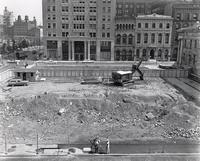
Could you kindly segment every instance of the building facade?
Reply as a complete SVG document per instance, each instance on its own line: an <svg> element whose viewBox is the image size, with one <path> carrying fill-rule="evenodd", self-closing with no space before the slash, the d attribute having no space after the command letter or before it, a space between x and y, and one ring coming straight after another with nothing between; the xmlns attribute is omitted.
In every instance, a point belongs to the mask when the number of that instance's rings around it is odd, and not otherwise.
<svg viewBox="0 0 200 161"><path fill-rule="evenodd" d="M174 3L172 6L172 16L174 19L173 29L172 46L172 60L176 60L177 59L178 47L178 34L177 30L178 30L181 28L189 27L194 25L197 21L200 21L200 1L196 0L197 1L192 0L194 1Z"/></svg>
<svg viewBox="0 0 200 161"><path fill-rule="evenodd" d="M115 34L114 23L116 4L115 0L58 0L43 0L43 30L44 28L43 37L46 57L51 59L79 61L88 60L107 61L114 60L114 44Z"/></svg>
<svg viewBox="0 0 200 161"><path fill-rule="evenodd" d="M173 20L171 16L166 16L155 14L151 14L153 15L142 15L137 17L136 20L136 30L135 35L136 33L135 40L135 45L136 43L135 52L135 59L143 58L145 60L154 59L162 61L166 61L170 60L171 52L171 44L172 28Z"/></svg>
<svg viewBox="0 0 200 161"><path fill-rule="evenodd" d="M178 30L178 55L177 62L179 66L189 66L193 68L193 72L196 74L200 75L200 23L198 22L191 27L183 28Z"/></svg>
<svg viewBox="0 0 200 161"><path fill-rule="evenodd" d="M13 31L12 38L18 43L19 43L24 40L24 39L28 41L30 45L39 45L40 43L40 30L37 26L37 22L34 16L33 21L30 21L28 17L29 16L25 16L25 18L26 19L22 20L21 16L18 16L18 18L14 23L13 28L12 26Z"/></svg>
<svg viewBox="0 0 200 161"><path fill-rule="evenodd" d="M14 21L14 17L13 12L10 12L7 8L6 6L3 13L3 29L4 39L8 40L10 37L9 38L10 34L10 29L12 26Z"/></svg>
<svg viewBox="0 0 200 161"><path fill-rule="evenodd" d="M0 47L3 43L3 15L0 15Z"/></svg>

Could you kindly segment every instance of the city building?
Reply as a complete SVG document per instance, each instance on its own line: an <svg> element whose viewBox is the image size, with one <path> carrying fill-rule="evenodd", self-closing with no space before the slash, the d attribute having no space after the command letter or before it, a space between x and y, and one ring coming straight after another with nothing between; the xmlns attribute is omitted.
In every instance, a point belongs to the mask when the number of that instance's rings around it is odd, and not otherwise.
<svg viewBox="0 0 200 161"><path fill-rule="evenodd" d="M193 68L193 72L196 74L200 75L200 23L198 22L191 27L189 27L183 28L178 30L178 53L177 64L180 66L188 66Z"/></svg>
<svg viewBox="0 0 200 161"><path fill-rule="evenodd" d="M178 47L178 34L177 30L181 29L179 28L189 27L193 25L198 21L200 21L200 1L198 0L194 1L195 0L191 1L187 1L176 3L175 2L172 6L172 16L174 19L173 29L172 46L172 60L176 60L177 59Z"/></svg>
<svg viewBox="0 0 200 161"><path fill-rule="evenodd" d="M10 29L13 24L14 20L14 16L12 11L11 13L7 8L6 6L3 13L3 30L4 38L5 40L9 40L10 33Z"/></svg>
<svg viewBox="0 0 200 161"><path fill-rule="evenodd" d="M0 15L0 47L2 45L3 41L3 15Z"/></svg>
<svg viewBox="0 0 200 161"><path fill-rule="evenodd" d="M135 45L135 59L143 58L144 60L154 59L162 61L166 61L170 60L171 52L171 42L172 30L173 18L170 16L159 15L154 13L155 14L149 15L140 15L136 18Z"/></svg>
<svg viewBox="0 0 200 161"><path fill-rule="evenodd" d="M109 61L114 60L115 22L116 0L66 0L59 1L53 0L43 0L43 38L45 49L45 53L47 58L60 60L68 60L79 61L86 60Z"/></svg>
<svg viewBox="0 0 200 161"><path fill-rule="evenodd" d="M40 30L37 26L37 22L34 16L33 21L28 20L30 19L26 15L24 20L21 19L21 16L18 16L18 18L14 23L13 27L11 28L13 29L12 38L16 41L14 42L19 43L24 40L24 39L28 41L30 45L39 45L40 43Z"/></svg>

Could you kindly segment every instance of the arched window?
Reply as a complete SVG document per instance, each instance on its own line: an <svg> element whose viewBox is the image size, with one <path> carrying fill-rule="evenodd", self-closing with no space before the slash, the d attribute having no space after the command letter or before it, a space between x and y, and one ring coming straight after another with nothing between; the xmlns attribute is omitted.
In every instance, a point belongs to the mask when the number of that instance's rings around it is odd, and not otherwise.
<svg viewBox="0 0 200 161"><path fill-rule="evenodd" d="M136 58L140 58L140 49L137 49L136 52Z"/></svg>
<svg viewBox="0 0 200 161"><path fill-rule="evenodd" d="M155 33L152 33L151 36L151 43L154 44L155 42Z"/></svg>
<svg viewBox="0 0 200 161"><path fill-rule="evenodd" d="M127 29L126 28L126 26L127 25L123 24L123 30Z"/></svg>
<svg viewBox="0 0 200 161"><path fill-rule="evenodd" d="M169 52L166 48L165 52L165 56L164 54L165 57L165 60L168 60L168 56Z"/></svg>
<svg viewBox="0 0 200 161"><path fill-rule="evenodd" d="M159 33L158 36L158 43L160 43L161 45L162 41L162 33Z"/></svg>
<svg viewBox="0 0 200 161"><path fill-rule="evenodd" d="M161 59L162 55L162 50L160 48L158 51L158 58Z"/></svg>
<svg viewBox="0 0 200 161"><path fill-rule="evenodd" d="M122 24L120 24L120 30L122 30Z"/></svg>
<svg viewBox="0 0 200 161"><path fill-rule="evenodd" d="M132 45L133 43L133 37L131 33L128 37L128 44Z"/></svg>
<svg viewBox="0 0 200 161"><path fill-rule="evenodd" d="M134 24L132 24L132 29L134 29Z"/></svg>
<svg viewBox="0 0 200 161"><path fill-rule="evenodd" d="M145 58L146 58L147 55L145 54L147 53L146 49L143 49L142 57Z"/></svg>
<svg viewBox="0 0 200 161"><path fill-rule="evenodd" d="M123 44L127 44L127 35L125 33L122 38L122 42Z"/></svg>
<svg viewBox="0 0 200 161"><path fill-rule="evenodd" d="M161 22L159 25L159 28L163 28L163 24Z"/></svg>
<svg viewBox="0 0 200 161"><path fill-rule="evenodd" d="M129 24L129 30L131 30L131 24Z"/></svg>
<svg viewBox="0 0 200 161"><path fill-rule="evenodd" d="M145 33L144 36L144 43L148 43L148 33Z"/></svg>
<svg viewBox="0 0 200 161"><path fill-rule="evenodd" d="M128 24L126 24L126 30L128 30Z"/></svg>
<svg viewBox="0 0 200 161"><path fill-rule="evenodd" d="M165 43L168 44L169 44L169 33L166 33L165 36Z"/></svg>
<svg viewBox="0 0 200 161"><path fill-rule="evenodd" d="M116 27L118 31L119 29L119 24L115 25L118 27Z"/></svg>
<svg viewBox="0 0 200 161"><path fill-rule="evenodd" d="M116 40L116 44L121 44L121 36L122 35L118 34Z"/></svg>
<svg viewBox="0 0 200 161"><path fill-rule="evenodd" d="M138 23L138 28L141 28L141 23Z"/></svg>
<svg viewBox="0 0 200 161"><path fill-rule="evenodd" d="M123 50L122 53L122 61L126 61L126 57L127 53L126 50Z"/></svg>

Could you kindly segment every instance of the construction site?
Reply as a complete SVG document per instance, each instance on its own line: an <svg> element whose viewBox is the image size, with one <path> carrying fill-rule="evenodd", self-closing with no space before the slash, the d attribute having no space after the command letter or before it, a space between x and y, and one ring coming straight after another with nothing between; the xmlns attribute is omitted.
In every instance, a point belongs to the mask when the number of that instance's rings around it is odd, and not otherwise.
<svg viewBox="0 0 200 161"><path fill-rule="evenodd" d="M9 90L1 91L0 119L0 146L1 144L0 153L4 153L5 138L8 145L36 145L37 140L40 146L67 145L89 144L91 138L99 137L109 139L112 144L140 145L145 144L198 144L200 136L200 106L200 89L198 83L186 77L182 73L182 77L178 77L172 73L161 78L159 74L152 76L147 76L144 71L145 65L136 64L134 68L136 72L140 68L139 74L130 79L127 77L118 85L113 84L107 79L102 84L102 78L92 79L91 76L86 78L81 77L65 79L60 77L47 77L42 81L30 82L29 86L11 87ZM34 65L41 73L45 68L38 65ZM120 74L131 74L126 70L117 73ZM126 64L126 68L133 71L133 67ZM10 154L15 153L15 149L10 148ZM121 84L124 80L128 82L129 85ZM46 65L47 70L55 67ZM153 69L155 74L156 69ZM109 78L109 73L106 77Z"/></svg>

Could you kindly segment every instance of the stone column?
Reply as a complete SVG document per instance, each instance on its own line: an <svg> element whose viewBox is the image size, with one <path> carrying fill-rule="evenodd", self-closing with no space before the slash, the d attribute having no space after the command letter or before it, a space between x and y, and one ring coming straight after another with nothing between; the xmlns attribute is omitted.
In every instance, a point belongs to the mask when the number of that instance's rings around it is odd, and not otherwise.
<svg viewBox="0 0 200 161"><path fill-rule="evenodd" d="M115 56L113 55L115 55L114 50L114 41L111 41L111 61L114 61Z"/></svg>
<svg viewBox="0 0 200 161"><path fill-rule="evenodd" d="M58 53L58 59L61 60L62 60L62 41L60 40L58 40L58 51L57 49Z"/></svg>
<svg viewBox="0 0 200 161"><path fill-rule="evenodd" d="M84 41L84 60L87 60L87 41Z"/></svg>
<svg viewBox="0 0 200 161"><path fill-rule="evenodd" d="M90 54L91 56L90 51L90 41L88 41L88 60L90 60Z"/></svg>
<svg viewBox="0 0 200 161"><path fill-rule="evenodd" d="M171 48L169 48L168 51L168 61L170 61L171 55Z"/></svg>
<svg viewBox="0 0 200 161"><path fill-rule="evenodd" d="M69 39L68 44L68 60L71 61L71 41Z"/></svg>
<svg viewBox="0 0 200 161"><path fill-rule="evenodd" d="M75 55L74 50L74 41L70 42L72 43L72 48L71 46L72 54L72 61L76 60L74 59Z"/></svg>
<svg viewBox="0 0 200 161"><path fill-rule="evenodd" d="M101 48L100 42L101 41L97 40L97 44L96 48L97 52L96 51L97 56L96 54L96 60L99 61L100 61L100 46Z"/></svg>

